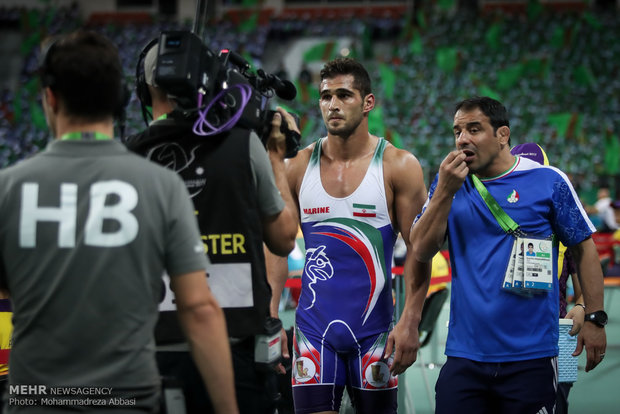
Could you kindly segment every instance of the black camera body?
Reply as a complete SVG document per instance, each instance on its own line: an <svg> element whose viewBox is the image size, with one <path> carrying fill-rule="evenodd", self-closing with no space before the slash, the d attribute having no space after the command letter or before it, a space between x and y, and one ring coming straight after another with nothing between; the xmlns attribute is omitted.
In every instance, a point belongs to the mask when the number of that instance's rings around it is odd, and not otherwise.
<svg viewBox="0 0 620 414"><path fill-rule="evenodd" d="M188 31L165 31L160 34L155 79L155 83L175 100L183 111L191 114L197 111L199 123L208 126L209 131L198 135L210 135L225 131L234 125L255 131L266 146L271 129L271 122L275 111L267 109L267 102L275 95L286 100L293 100L296 95L296 88L291 82L280 79L259 69L256 74L250 72L250 65L239 55L226 49L217 55L204 45L198 36ZM296 155L300 145L300 134L288 128L287 122L282 121L281 132L286 136L286 157L290 158ZM299 129L299 118L293 113L294 116Z"/></svg>
<svg viewBox="0 0 620 414"><path fill-rule="evenodd" d="M218 64L217 57L213 52L204 46L199 38L190 32L178 31L161 32L158 44L158 53L155 77L156 84L174 98L185 109L196 107L198 90L203 90L208 92L213 90L220 69Z"/></svg>
<svg viewBox="0 0 620 414"><path fill-rule="evenodd" d="M290 129L284 119L283 119L280 126L280 130L286 138L286 149L285 158L291 158L295 157L299 149L301 136L297 132ZM266 147L271 127L271 122L276 111L272 110L267 110L263 124L263 130L260 136L263 143ZM291 113L298 127L299 129L299 118L297 114Z"/></svg>

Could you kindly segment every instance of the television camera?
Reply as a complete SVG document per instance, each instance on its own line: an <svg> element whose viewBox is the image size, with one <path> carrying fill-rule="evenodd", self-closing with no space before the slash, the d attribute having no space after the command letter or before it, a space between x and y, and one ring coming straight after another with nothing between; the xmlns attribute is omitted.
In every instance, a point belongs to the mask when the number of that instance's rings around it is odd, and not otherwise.
<svg viewBox="0 0 620 414"><path fill-rule="evenodd" d="M275 112L267 107L269 99L276 95L283 100L293 100L296 95L296 87L290 82L279 78L260 69L253 73L248 62L238 54L229 50L223 50L217 55L206 46L196 34L188 31L165 31L160 34L155 79L155 83L177 102L183 112L193 118L197 114L193 127L193 132L198 135L207 136L218 134L237 126L255 131L266 146L271 128L271 121ZM281 132L286 136L286 157L290 158L296 156L300 143L300 134L290 129L285 121L281 123ZM299 118L293 113L294 116L299 129Z"/></svg>

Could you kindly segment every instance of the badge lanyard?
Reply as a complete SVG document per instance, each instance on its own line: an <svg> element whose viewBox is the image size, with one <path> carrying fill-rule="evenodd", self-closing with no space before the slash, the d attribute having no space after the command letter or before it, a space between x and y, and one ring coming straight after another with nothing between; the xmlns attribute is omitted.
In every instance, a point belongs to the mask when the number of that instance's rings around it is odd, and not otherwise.
<svg viewBox="0 0 620 414"><path fill-rule="evenodd" d="M502 229L508 234L516 238L512 248L502 287L523 296L531 297L533 291L548 291L553 287L549 280L551 275L552 268L549 263L551 263L551 241L529 237L520 229L518 224L504 211L477 176L472 175L472 181L489 209ZM526 258L523 253L519 254L517 248L531 242L536 242L550 253L540 252L535 254L536 258Z"/></svg>
<svg viewBox="0 0 620 414"><path fill-rule="evenodd" d="M108 140L113 138L105 134L98 132L71 132L65 134L61 136L60 140Z"/></svg>
<svg viewBox="0 0 620 414"><path fill-rule="evenodd" d="M497 221L500 226L506 233L517 236L522 234L517 223L506 213L488 191L484 185L476 175L472 175L472 180L476 188L480 194L483 200Z"/></svg>

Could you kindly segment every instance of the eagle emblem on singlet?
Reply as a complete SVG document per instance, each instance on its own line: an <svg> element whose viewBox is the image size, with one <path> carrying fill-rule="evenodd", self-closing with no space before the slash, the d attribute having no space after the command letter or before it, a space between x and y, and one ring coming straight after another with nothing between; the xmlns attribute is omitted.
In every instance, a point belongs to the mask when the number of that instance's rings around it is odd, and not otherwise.
<svg viewBox="0 0 620 414"><path fill-rule="evenodd" d="M380 231L369 224L352 219L342 218L334 218L315 223L312 227L312 234L324 236L335 239L343 243L355 252L361 259L367 272L371 288L362 317L364 324L375 306L379 296L386 282L386 265L383 253L383 239ZM305 268L306 274L311 280L308 285L314 295L311 303L306 309L313 307L316 299L316 294L311 287L315 284L333 277L333 268L325 251L325 245L308 250L306 254L306 264Z"/></svg>

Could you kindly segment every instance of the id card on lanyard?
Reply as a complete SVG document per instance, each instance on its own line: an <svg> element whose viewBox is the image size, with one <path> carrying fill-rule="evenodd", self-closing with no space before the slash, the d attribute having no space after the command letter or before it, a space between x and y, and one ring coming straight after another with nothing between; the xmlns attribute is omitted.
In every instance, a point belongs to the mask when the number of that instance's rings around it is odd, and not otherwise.
<svg viewBox="0 0 620 414"><path fill-rule="evenodd" d="M518 251L516 260L514 264L513 279L513 289L523 289L524 273L523 269L524 265L524 245L522 237L517 237L513 243L515 250Z"/></svg>
<svg viewBox="0 0 620 414"><path fill-rule="evenodd" d="M529 237L524 239L524 244L527 248L524 255L524 274L523 278L524 282L524 287L528 289L543 290L551 290L553 286L553 278L552 241L549 239L544 239Z"/></svg>
<svg viewBox="0 0 620 414"><path fill-rule="evenodd" d="M537 292L544 292L552 290L553 282L552 237L542 238L526 234L521 231L518 224L503 210L478 178L472 174L472 181L501 228L508 234L512 235L514 239L504 278L501 287L513 293L528 297Z"/></svg>
<svg viewBox="0 0 620 414"><path fill-rule="evenodd" d="M505 289L512 289L514 286L514 279L515 269L517 257L517 241L515 240L512 246L511 252L507 268L506 269L504 280L502 287Z"/></svg>
<svg viewBox="0 0 620 414"><path fill-rule="evenodd" d="M502 288L508 290L512 293L527 297L532 297L532 292L524 287L524 238L515 236L511 250L511 254L506 271Z"/></svg>

